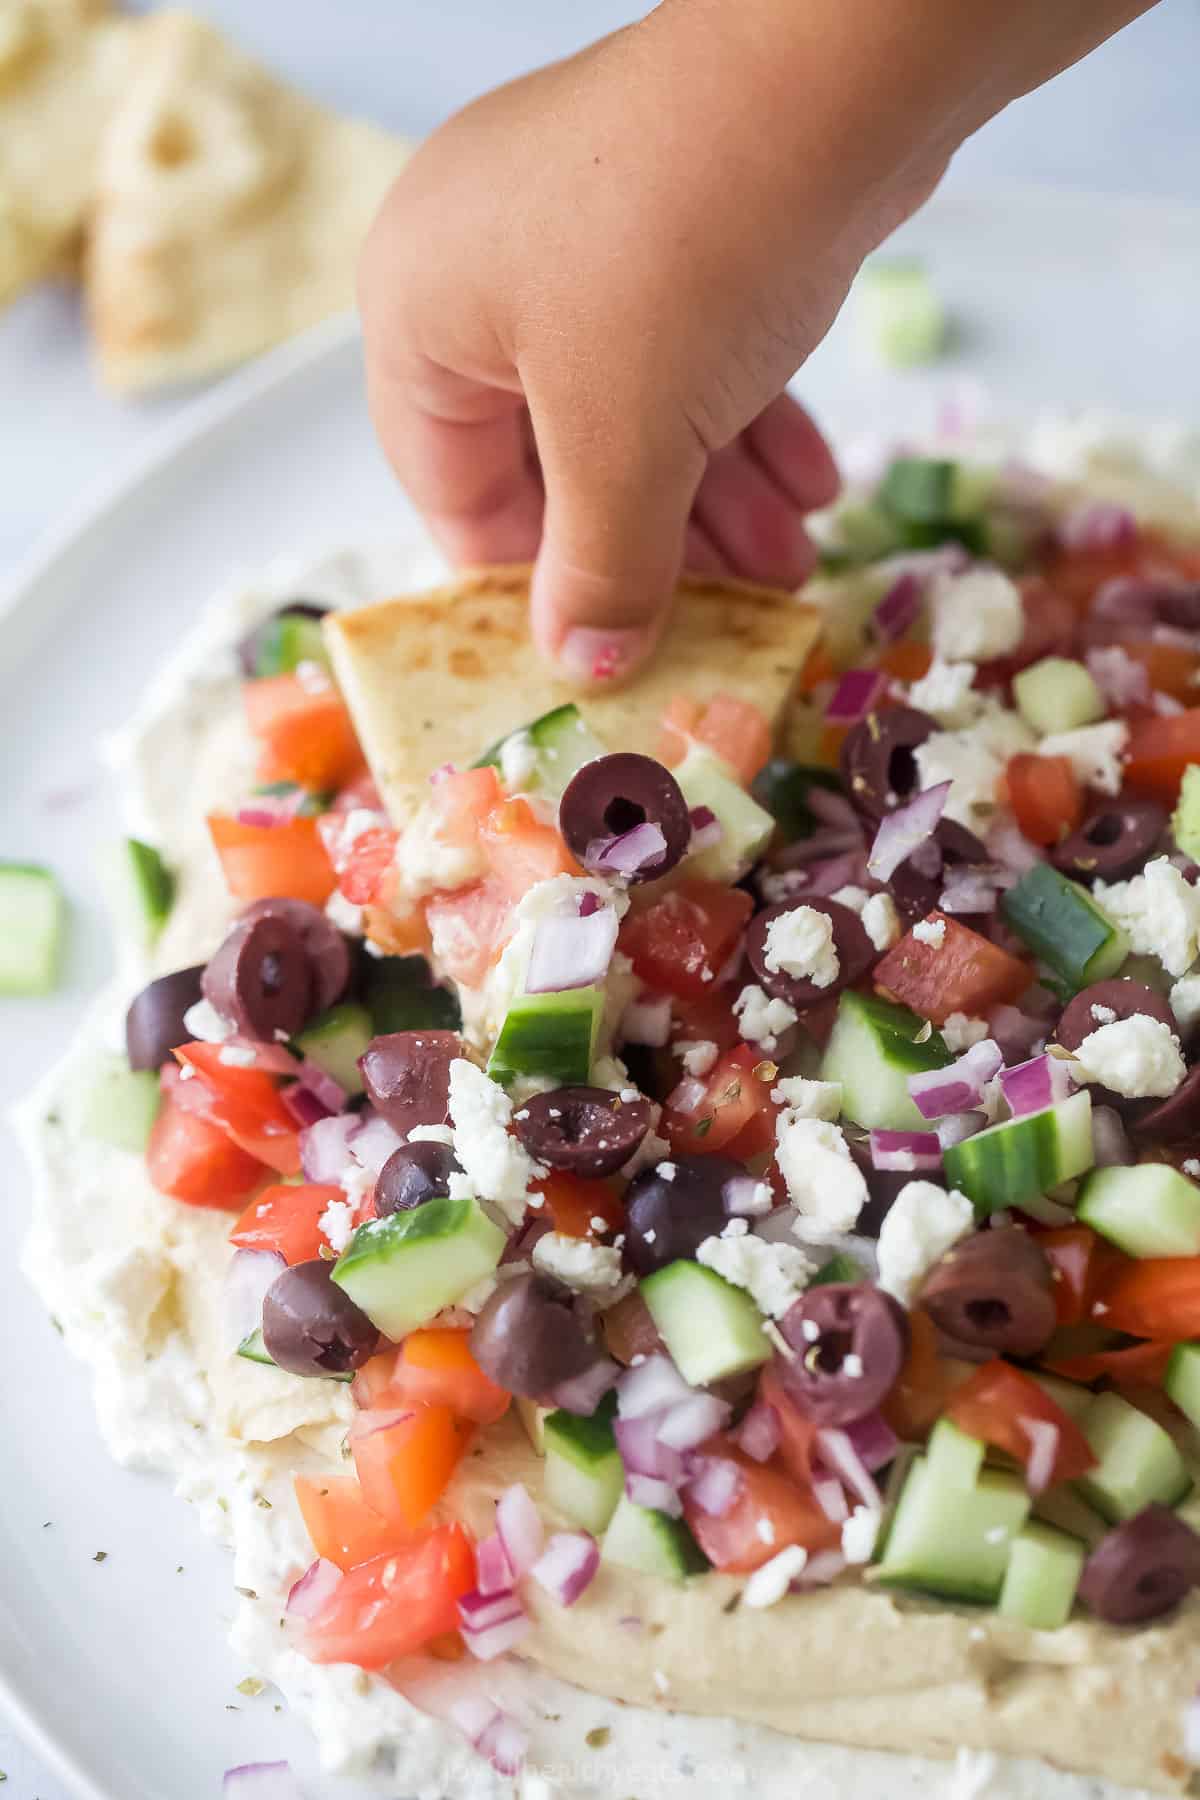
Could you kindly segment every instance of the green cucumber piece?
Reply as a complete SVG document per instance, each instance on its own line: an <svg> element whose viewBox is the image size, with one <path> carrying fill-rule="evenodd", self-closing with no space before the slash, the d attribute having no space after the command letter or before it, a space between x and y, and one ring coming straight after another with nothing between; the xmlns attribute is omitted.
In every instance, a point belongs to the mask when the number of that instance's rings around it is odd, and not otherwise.
<svg viewBox="0 0 1200 1800"><path fill-rule="evenodd" d="M487 1066L488 1076L503 1084L518 1076L541 1076L563 1085L588 1083L604 1007L604 993L601 987L591 986L561 992L517 996L509 1007Z"/></svg>
<svg viewBox="0 0 1200 1800"><path fill-rule="evenodd" d="M768 1360L772 1350L758 1308L748 1294L699 1263L679 1259L642 1280L639 1288L656 1326L680 1372L689 1384L700 1386L756 1368Z"/></svg>
<svg viewBox="0 0 1200 1800"><path fill-rule="evenodd" d="M864 268L858 281L857 318L865 342L886 365L906 368L935 360L945 348L947 333L946 311L923 263L915 258L872 259Z"/></svg>
<svg viewBox="0 0 1200 1800"><path fill-rule="evenodd" d="M483 1212L476 1200L435 1198L409 1210L362 1224L332 1270L332 1278L387 1337L398 1342L494 1272L507 1241L504 1232Z"/></svg>
<svg viewBox="0 0 1200 1800"><path fill-rule="evenodd" d="M1184 771L1177 805L1171 821L1171 827L1177 846L1182 853L1194 860L1200 859L1200 765L1190 763Z"/></svg>
<svg viewBox="0 0 1200 1800"><path fill-rule="evenodd" d="M721 828L720 840L688 857L686 868L689 875L733 885L759 857L774 833L775 818L748 793L729 766L705 745L693 744L673 773L690 808L706 807L714 814Z"/></svg>
<svg viewBox="0 0 1200 1800"><path fill-rule="evenodd" d="M624 1471L611 1423L612 1403L586 1419L558 1409L546 1415L543 1426L546 1500L571 1522L599 1537L607 1529L624 1491Z"/></svg>
<svg viewBox="0 0 1200 1800"><path fill-rule="evenodd" d="M945 1182L968 1196L980 1216L1037 1198L1061 1183L1081 1175L1093 1165L1091 1095L1083 1089L1055 1106L987 1128L944 1152Z"/></svg>
<svg viewBox="0 0 1200 1800"><path fill-rule="evenodd" d="M1087 1552L1084 1544L1044 1523L1033 1522L1026 1525L1013 1542L997 1608L1000 1615L1016 1620L1036 1630L1056 1631L1069 1621Z"/></svg>
<svg viewBox="0 0 1200 1800"><path fill-rule="evenodd" d="M1131 1257L1187 1257L1200 1255L1200 1187L1166 1163L1131 1166L1115 1166L1093 1171L1081 1187L1077 1208L1078 1218Z"/></svg>
<svg viewBox="0 0 1200 1800"><path fill-rule="evenodd" d="M829 521L828 537L821 547L821 565L824 570L838 571L857 564L872 562L902 549L902 534L894 517L871 499L852 499L838 506Z"/></svg>
<svg viewBox="0 0 1200 1800"><path fill-rule="evenodd" d="M1128 1520L1153 1501L1173 1507L1186 1497L1193 1483L1174 1440L1162 1426L1115 1392L1097 1394L1082 1425L1098 1464L1076 1484L1081 1495L1113 1524Z"/></svg>
<svg viewBox="0 0 1200 1800"><path fill-rule="evenodd" d="M316 817L330 810L334 797L334 793L304 789L298 783L287 781L261 783L251 790L253 795L294 801L300 796L295 808L295 817Z"/></svg>
<svg viewBox="0 0 1200 1800"><path fill-rule="evenodd" d="M935 1423L930 1435L926 1451L926 1459L934 1478L948 1489L974 1488L984 1467L986 1443L966 1433L945 1418Z"/></svg>
<svg viewBox="0 0 1200 1800"><path fill-rule="evenodd" d="M298 1055L314 1063L343 1087L348 1095L355 1096L365 1091L358 1062L376 1033L370 1013L360 1003L344 1002L331 1008L314 1019L293 1041Z"/></svg>
<svg viewBox="0 0 1200 1800"><path fill-rule="evenodd" d="M1195 1428L1200 1432L1200 1342L1177 1344L1171 1355L1164 1380L1164 1391L1187 1417Z"/></svg>
<svg viewBox="0 0 1200 1800"><path fill-rule="evenodd" d="M457 1030L462 1024L460 1003L450 990L433 984L429 965L422 956L368 958L363 998L371 1020L372 1035L383 1035L406 1030L429 1029Z"/></svg>
<svg viewBox="0 0 1200 1800"><path fill-rule="evenodd" d="M101 1054L96 1059L91 1078L82 1096L79 1124L84 1135L132 1152L144 1152L161 1104L161 1091L157 1073L153 1071L133 1071L124 1056L114 1052Z"/></svg>
<svg viewBox="0 0 1200 1800"><path fill-rule="evenodd" d="M522 771L516 784L523 792L536 792L557 800L580 767L608 752L608 747L593 733L575 703L567 703L539 716L530 723L496 741L472 766L479 767L492 766L504 773L516 767Z"/></svg>
<svg viewBox="0 0 1200 1800"><path fill-rule="evenodd" d="M856 1259L848 1253L838 1252L822 1265L810 1281L809 1286L837 1283L853 1284L862 1282L865 1278L865 1271Z"/></svg>
<svg viewBox="0 0 1200 1800"><path fill-rule="evenodd" d="M238 1346L236 1354L240 1357L266 1367L279 1368L266 1349L261 1326L247 1335ZM354 1370L338 1373L312 1377L318 1379L329 1379L347 1384L354 1380Z"/></svg>
<svg viewBox="0 0 1200 1800"><path fill-rule="evenodd" d="M1080 1425L1090 1410L1094 1397L1090 1389L1077 1383L1038 1371L1028 1371L1045 1394L1070 1418Z"/></svg>
<svg viewBox="0 0 1200 1800"><path fill-rule="evenodd" d="M805 765L785 758L772 758L753 780L751 791L754 797L772 816L786 842L811 837L820 821L809 805L809 796L815 787L827 792L842 793L842 785L837 775L829 769Z"/></svg>
<svg viewBox="0 0 1200 1800"><path fill-rule="evenodd" d="M54 872L41 865L0 862L0 993L11 995L39 995L52 991L58 980L65 915L65 897Z"/></svg>
<svg viewBox="0 0 1200 1800"><path fill-rule="evenodd" d="M843 1115L865 1128L896 1129L923 1129L926 1124L908 1090L909 1075L945 1067L953 1058L940 1034L934 1030L922 1039L928 1025L907 1008L866 994L846 991L841 997L835 1024L821 1063L820 1080L843 1084Z"/></svg>
<svg viewBox="0 0 1200 1800"><path fill-rule="evenodd" d="M315 663L328 671L329 661L320 620L305 613L284 610L265 622L257 633L254 676L261 678L293 673L302 663Z"/></svg>
<svg viewBox="0 0 1200 1800"><path fill-rule="evenodd" d="M1040 735L1072 730L1096 722L1105 716L1106 706L1097 684L1084 664L1074 659L1050 656L1032 664L1014 676L1012 684L1015 702L1020 713Z"/></svg>
<svg viewBox="0 0 1200 1800"><path fill-rule="evenodd" d="M705 1571L709 1565L684 1522L661 1512L636 1505L622 1492L602 1541L602 1560L642 1573L681 1583L690 1576Z"/></svg>
<svg viewBox="0 0 1200 1800"><path fill-rule="evenodd" d="M875 495L875 501L895 518L905 547L915 549L933 547L948 540L955 540L979 555L986 545L986 525L982 511L992 485L992 476L983 470L944 459L912 457L896 459L889 467Z"/></svg>
<svg viewBox="0 0 1200 1800"><path fill-rule="evenodd" d="M129 838L121 841L111 860L111 876L108 884L113 912L118 926L143 948L150 948L157 939L171 911L176 885L174 874L166 865L157 849L141 840Z"/></svg>
<svg viewBox="0 0 1200 1800"><path fill-rule="evenodd" d="M1039 958L1076 990L1116 974L1128 955L1130 946L1126 933L1100 907L1085 888L1067 878L1045 862L1037 862L1001 899L1001 910L1006 921Z"/></svg>
<svg viewBox="0 0 1200 1800"><path fill-rule="evenodd" d="M964 1602L995 1603L1002 1590L1012 1544L1027 1522L1031 1498L1017 1477L985 1469L972 1486L950 1486L927 1457L916 1459L902 1488L876 1574L881 1583Z"/></svg>

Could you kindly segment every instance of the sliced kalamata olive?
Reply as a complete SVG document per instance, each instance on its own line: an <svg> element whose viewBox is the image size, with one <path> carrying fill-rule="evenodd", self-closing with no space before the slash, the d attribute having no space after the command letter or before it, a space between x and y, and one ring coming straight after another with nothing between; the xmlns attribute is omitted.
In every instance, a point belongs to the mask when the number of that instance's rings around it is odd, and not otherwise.
<svg viewBox="0 0 1200 1800"><path fill-rule="evenodd" d="M560 802L559 821L562 834L572 852L585 866L623 873L632 883L657 879L674 867L687 852L692 830L688 804L671 771L650 757L629 751L600 757L584 765L569 782ZM658 826L666 846L636 867L622 870L619 864L600 860L606 845L643 825Z"/></svg>
<svg viewBox="0 0 1200 1800"><path fill-rule="evenodd" d="M637 1358L648 1356L666 1348L640 1291L636 1289L611 1306L606 1308L599 1318L607 1353L625 1366L631 1366Z"/></svg>
<svg viewBox="0 0 1200 1800"><path fill-rule="evenodd" d="M449 1175L460 1171L458 1160L449 1146L430 1141L418 1141L400 1147L391 1154L383 1165L375 1183L375 1213L380 1217L402 1210L409 1210L431 1199L449 1196Z"/></svg>
<svg viewBox="0 0 1200 1800"><path fill-rule="evenodd" d="M682 1155L639 1172L626 1191L626 1256L639 1275L646 1275L676 1259L693 1257L702 1240L720 1232L727 1221L723 1189L727 1181L745 1176L744 1165L719 1154L694 1156Z"/></svg>
<svg viewBox="0 0 1200 1800"><path fill-rule="evenodd" d="M290 601L274 611L241 639L237 647L237 655L243 676L254 679L260 672L260 658L269 637L279 620L291 614L319 621L330 609L322 604L301 600Z"/></svg>
<svg viewBox="0 0 1200 1800"><path fill-rule="evenodd" d="M938 904L949 870L990 864L987 848L976 835L956 821L942 818L930 840L896 868L888 885L898 911L907 925L925 917ZM940 853L940 864L936 855L930 858L925 854L932 846Z"/></svg>
<svg viewBox="0 0 1200 1800"><path fill-rule="evenodd" d="M979 1231L959 1242L934 1265L921 1289L920 1302L941 1332L955 1343L957 1354L979 1361L995 1355L1033 1356L1044 1347L1055 1329L1057 1313L1052 1272L1048 1259L1027 1231L1015 1225Z"/></svg>
<svg viewBox="0 0 1200 1800"><path fill-rule="evenodd" d="M1200 582L1188 581L1176 583L1163 583L1157 598L1157 614L1159 622L1175 629L1194 632L1200 630Z"/></svg>
<svg viewBox="0 0 1200 1800"><path fill-rule="evenodd" d="M156 1071L169 1060L173 1049L189 1041L192 1035L184 1023L184 1014L202 998L203 964L175 971L152 981L132 1000L126 1015L126 1045L131 1069Z"/></svg>
<svg viewBox="0 0 1200 1800"><path fill-rule="evenodd" d="M1109 1012L1120 1021L1141 1014L1165 1024L1174 1032L1177 1026L1166 1000L1148 986L1130 979L1114 978L1090 985L1074 997L1064 1009L1055 1031L1055 1041L1067 1050L1077 1050L1083 1039L1107 1023L1116 1022L1108 1017ZM1164 1108L1148 1108L1145 1102L1130 1099L1101 1084L1090 1084L1094 1103L1112 1107L1131 1125L1145 1114L1169 1108L1176 1096L1164 1103Z"/></svg>
<svg viewBox="0 0 1200 1800"><path fill-rule="evenodd" d="M914 751L938 729L936 720L915 708L897 707L881 713L870 713L848 733L839 756L844 788L855 809L873 823L917 792L918 774Z"/></svg>
<svg viewBox="0 0 1200 1800"><path fill-rule="evenodd" d="M769 995L783 1000L801 1012L832 998L861 979L878 955L858 915L849 908L835 901L816 897L810 900L782 903L769 907L755 916L747 931L745 951L757 980ZM795 911L802 905L823 914L830 920L838 963L838 971L832 982L820 987L811 979L792 975L782 968L773 969L768 966L768 933L775 921Z"/></svg>
<svg viewBox="0 0 1200 1800"><path fill-rule="evenodd" d="M448 1118L449 1064L462 1054L459 1036L451 1031L413 1030L387 1034L372 1039L359 1062L368 1096L375 1107L397 1131L406 1134L416 1126L443 1124Z"/></svg>
<svg viewBox="0 0 1200 1800"><path fill-rule="evenodd" d="M1109 881L1121 880L1141 870L1163 837L1167 824L1167 812L1153 800L1119 796L1103 804L1074 832L1049 853L1055 868L1083 882L1099 878Z"/></svg>
<svg viewBox="0 0 1200 1800"><path fill-rule="evenodd" d="M241 1035L272 1043L278 1034L290 1036L301 1029L313 1009L312 965L300 937L284 919L273 917L243 920L233 927L203 972L203 994L222 1017L232 1022Z"/></svg>
<svg viewBox="0 0 1200 1800"><path fill-rule="evenodd" d="M803 1414L818 1425L835 1427L849 1424L875 1410L892 1390L906 1359L911 1339L906 1311L885 1291L865 1283L830 1283L811 1288L791 1305L778 1326L795 1355L778 1359L778 1372L785 1388Z"/></svg>
<svg viewBox="0 0 1200 1800"><path fill-rule="evenodd" d="M581 1085L564 1087L531 1098L514 1113L514 1128L519 1139L536 1161L591 1179L613 1175L636 1153L652 1123L650 1102L639 1096L628 1102L609 1089Z"/></svg>
<svg viewBox="0 0 1200 1800"><path fill-rule="evenodd" d="M350 981L352 962L351 943L322 911L308 903L290 898L267 898L254 902L239 915L242 922L268 917L281 919L296 933L310 959L313 988L313 1011L324 1011L341 999Z"/></svg>
<svg viewBox="0 0 1200 1800"><path fill-rule="evenodd" d="M1127 1119L1131 1132L1140 1140L1173 1143L1200 1134L1200 1064L1191 1069L1174 1094L1145 1110L1140 1109Z"/></svg>
<svg viewBox="0 0 1200 1800"><path fill-rule="evenodd" d="M361 1366L377 1350L380 1334L367 1316L332 1279L333 1263L318 1259L296 1264L282 1271L268 1290L263 1305L263 1343L276 1365L299 1376L342 1375Z"/></svg>
<svg viewBox="0 0 1200 1800"><path fill-rule="evenodd" d="M1200 1536L1168 1507L1154 1502L1110 1531L1088 1556L1079 1585L1079 1598L1097 1617L1116 1625L1140 1624L1169 1612L1200 1584Z"/></svg>
<svg viewBox="0 0 1200 1800"><path fill-rule="evenodd" d="M846 1131L845 1136L852 1157L866 1179L868 1190L868 1199L854 1225L856 1235L874 1239L878 1238L884 1219L902 1188L914 1180L913 1171L879 1170L874 1167L868 1135Z"/></svg>
<svg viewBox="0 0 1200 1800"><path fill-rule="evenodd" d="M548 1395L560 1384L586 1372L603 1352L568 1291L531 1272L502 1281L480 1311L470 1334L470 1348L478 1364L491 1379L511 1393L537 1399Z"/></svg>

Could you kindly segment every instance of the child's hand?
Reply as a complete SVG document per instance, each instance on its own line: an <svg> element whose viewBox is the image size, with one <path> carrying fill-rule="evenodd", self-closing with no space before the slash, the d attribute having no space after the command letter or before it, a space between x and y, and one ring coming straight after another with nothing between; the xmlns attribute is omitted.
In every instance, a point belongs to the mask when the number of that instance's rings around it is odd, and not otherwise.
<svg viewBox="0 0 1200 1800"><path fill-rule="evenodd" d="M640 24L478 101L444 125L417 153L389 196L363 255L361 290L373 415L388 457L443 547L456 563L535 560L534 623L539 646L580 680L622 676L649 651L680 564L795 585L812 565L802 515L834 497L837 475L818 430L782 388L829 327L864 256L931 191L956 143L1015 92L1069 58L1038 40L1039 22L1051 15L1075 55L1139 7L1128 0L901 0L668 0Z"/></svg>

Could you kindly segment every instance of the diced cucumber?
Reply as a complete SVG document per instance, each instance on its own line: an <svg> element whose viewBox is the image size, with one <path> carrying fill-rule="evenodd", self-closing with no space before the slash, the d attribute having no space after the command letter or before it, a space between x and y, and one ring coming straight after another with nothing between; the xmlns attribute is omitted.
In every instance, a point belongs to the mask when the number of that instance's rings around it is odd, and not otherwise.
<svg viewBox="0 0 1200 1800"><path fill-rule="evenodd" d="M1078 989L1115 975L1129 954L1129 941L1124 931L1101 908L1083 886L1068 879L1046 862L1038 862L1011 888L1001 896L1001 910L1008 924L1036 954L1072 988Z"/></svg>
<svg viewBox="0 0 1200 1800"><path fill-rule="evenodd" d="M1080 1425L1090 1410L1094 1397L1090 1389L1074 1382L1038 1371L1030 1371L1032 1378L1047 1396L1070 1418Z"/></svg>
<svg viewBox="0 0 1200 1800"><path fill-rule="evenodd" d="M405 1030L432 1029L457 1030L461 1025L461 1009L455 995L448 989L433 984L429 964L420 956L369 958L363 998L371 1020L373 1035L383 1035Z"/></svg>
<svg viewBox="0 0 1200 1800"><path fill-rule="evenodd" d="M810 1281L809 1286L815 1286L836 1283L847 1283L852 1284L862 1282L865 1278L864 1270L853 1256L844 1252L837 1252L824 1263Z"/></svg>
<svg viewBox="0 0 1200 1800"><path fill-rule="evenodd" d="M1177 1344L1169 1361L1164 1381L1164 1391L1187 1417L1195 1428L1200 1432L1200 1342Z"/></svg>
<svg viewBox="0 0 1200 1800"><path fill-rule="evenodd" d="M602 1559L612 1564L680 1583L709 1566L684 1522L661 1512L636 1505L622 1492L601 1545Z"/></svg>
<svg viewBox="0 0 1200 1800"><path fill-rule="evenodd" d="M247 1335L238 1346L236 1352L238 1356L263 1366L274 1368L278 1367L266 1349L261 1326ZM349 1384L354 1378L354 1370L345 1372L322 1375L314 1378L333 1380Z"/></svg>
<svg viewBox="0 0 1200 1800"><path fill-rule="evenodd" d="M1179 1451L1167 1430L1114 1391L1097 1394L1082 1425L1098 1464L1077 1483L1080 1493L1113 1524L1129 1519L1153 1501L1172 1507L1185 1498L1191 1487L1191 1479Z"/></svg>
<svg viewBox="0 0 1200 1800"><path fill-rule="evenodd" d="M706 807L713 813L722 830L719 841L689 856L686 865L687 875L732 884L758 859L774 832L774 818L746 790L728 765L705 745L693 744L673 773L690 808Z"/></svg>
<svg viewBox="0 0 1200 1800"><path fill-rule="evenodd" d="M544 1422L545 1468L545 1491L548 1501L571 1522L599 1536L607 1529L624 1490L624 1469L614 1436L609 1408L586 1419L560 1410L549 1413Z"/></svg>
<svg viewBox="0 0 1200 1800"><path fill-rule="evenodd" d="M1093 1163L1091 1097L1085 1089L1054 1106L988 1128L945 1150L943 1161L946 1183L967 1195L980 1215L1016 1206L1084 1173Z"/></svg>
<svg viewBox="0 0 1200 1800"><path fill-rule="evenodd" d="M363 1093L364 1085L357 1062L376 1033L370 1013L360 1004L344 1002L333 1007L313 1020L294 1040L297 1053L315 1064L336 1081L352 1096Z"/></svg>
<svg viewBox="0 0 1200 1800"><path fill-rule="evenodd" d="M639 1288L656 1326L685 1381L698 1387L757 1367L767 1361L772 1349L758 1308L748 1294L699 1263L678 1259L643 1280Z"/></svg>
<svg viewBox="0 0 1200 1800"><path fill-rule="evenodd" d="M1012 1543L1027 1522L1031 1498L1017 1477L985 1469L973 1486L949 1486L927 1458L917 1458L905 1480L878 1567L878 1579L885 1584L923 1591L953 1600L994 1603L1002 1590Z"/></svg>
<svg viewBox="0 0 1200 1800"><path fill-rule="evenodd" d="M1190 763L1184 770L1178 802L1171 821L1171 828L1178 848L1185 855L1195 860L1200 860L1200 765Z"/></svg>
<svg viewBox="0 0 1200 1800"><path fill-rule="evenodd" d="M38 865L0 862L0 993L12 995L37 995L52 991L58 979L66 901L56 876L48 868Z"/></svg>
<svg viewBox="0 0 1200 1800"><path fill-rule="evenodd" d="M569 702L546 713L494 743L476 762L475 767L493 766L500 770L507 784L524 792L537 792L556 800L582 765L608 753L608 748L590 729L576 705Z"/></svg>
<svg viewBox="0 0 1200 1800"><path fill-rule="evenodd" d="M1115 1166L1093 1171L1081 1188L1077 1208L1079 1219L1132 1257L1179 1257L1200 1255L1200 1187L1168 1164L1144 1164L1133 1166Z"/></svg>
<svg viewBox="0 0 1200 1800"><path fill-rule="evenodd" d="M471 1198L457 1199L435 1198L412 1209L362 1224L332 1270L332 1278L387 1337L397 1342L494 1272L506 1244L505 1235Z"/></svg>
<svg viewBox="0 0 1200 1800"><path fill-rule="evenodd" d="M152 947L169 915L175 894L175 878L154 847L136 839L123 839L111 859L109 878L105 884L118 928L144 948Z"/></svg>
<svg viewBox="0 0 1200 1800"><path fill-rule="evenodd" d="M335 797L332 792L306 789L296 782L286 781L260 783L251 790L252 795L285 800L294 805L295 817L316 817L329 810Z"/></svg>
<svg viewBox="0 0 1200 1800"><path fill-rule="evenodd" d="M1189 1494L1173 1509L1183 1522L1200 1536L1200 1487L1193 1487Z"/></svg>
<svg viewBox="0 0 1200 1800"><path fill-rule="evenodd" d="M911 1010L870 995L847 991L841 996L836 1021L821 1063L820 1079L842 1083L844 1115L865 1128L894 1129L923 1129L926 1124L908 1090L908 1076L945 1066L953 1059L940 1034L934 1031L921 1041L927 1025Z"/></svg>
<svg viewBox="0 0 1200 1800"><path fill-rule="evenodd" d="M564 1085L588 1083L604 1007L604 993L601 987L590 986L561 992L517 996L509 1007L487 1066L487 1074L503 1084L518 1076L542 1076Z"/></svg>
<svg viewBox="0 0 1200 1800"><path fill-rule="evenodd" d="M330 666L320 620L304 612L284 610L265 621L256 634L255 677L260 678L292 673L303 663L315 663L326 669Z"/></svg>
<svg viewBox="0 0 1200 1800"><path fill-rule="evenodd" d="M895 517L871 500L851 499L838 506L829 522L828 534L822 544L822 566L829 568L873 561L901 548L902 538Z"/></svg>
<svg viewBox="0 0 1200 1800"><path fill-rule="evenodd" d="M545 1455L545 1420L553 1409L541 1405L528 1396L514 1396L514 1408L532 1448L540 1456Z"/></svg>
<svg viewBox="0 0 1200 1800"><path fill-rule="evenodd" d="M1045 1524L1035 1522L1027 1524L1014 1540L997 1607L1001 1616L1012 1618L1036 1630L1057 1630L1069 1621L1086 1555L1085 1545Z"/></svg>
<svg viewBox="0 0 1200 1800"><path fill-rule="evenodd" d="M982 510L993 482L990 474L982 469L945 459L904 456L892 462L875 494L876 501L896 519L904 544L910 548L930 548L948 540L957 540L978 554L986 544Z"/></svg>
<svg viewBox="0 0 1200 1800"><path fill-rule="evenodd" d="M866 343L885 364L906 368L935 360L945 348L947 325L945 309L923 263L915 258L890 258L870 260L859 276L856 314Z"/></svg>
<svg viewBox="0 0 1200 1800"><path fill-rule="evenodd" d="M1085 665L1073 659L1052 656L1044 658L1021 671L1012 679L1013 694L1018 710L1040 735L1075 729L1102 719L1106 710L1105 702L1095 681Z"/></svg>
<svg viewBox="0 0 1200 1800"><path fill-rule="evenodd" d="M974 1488L984 1467L986 1448L985 1442L966 1433L947 1419L941 1419L934 1425L928 1441L926 1457L933 1477L947 1488Z"/></svg>
<svg viewBox="0 0 1200 1800"><path fill-rule="evenodd" d="M88 1136L132 1152L144 1152L161 1103L161 1091L157 1073L152 1071L133 1071L124 1056L114 1052L100 1054L96 1059L91 1079L82 1095L79 1128Z"/></svg>
<svg viewBox="0 0 1200 1800"><path fill-rule="evenodd" d="M786 758L772 758L755 778L752 787L753 796L772 816L785 840L789 842L811 836L820 821L809 805L809 797L815 787L827 792L841 793L842 785L837 775L829 769L801 764Z"/></svg>

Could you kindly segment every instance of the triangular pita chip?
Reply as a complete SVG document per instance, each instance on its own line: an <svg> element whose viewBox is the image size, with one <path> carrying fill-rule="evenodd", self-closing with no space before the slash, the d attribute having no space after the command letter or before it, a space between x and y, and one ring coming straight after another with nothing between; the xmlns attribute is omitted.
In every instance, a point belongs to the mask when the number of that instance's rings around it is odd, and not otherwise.
<svg viewBox="0 0 1200 1800"><path fill-rule="evenodd" d="M775 727L819 627L813 611L786 592L743 584L686 578L680 583L670 623L652 663L622 687L581 693L553 675L538 658L530 633L528 567L470 573L444 588L330 616L326 628L334 666L377 783L392 815L401 819L421 795L435 764L469 765L497 739L565 701L577 699L594 731L614 749L654 751L665 706L677 694L708 701L719 691L755 702Z"/></svg>
<svg viewBox="0 0 1200 1800"><path fill-rule="evenodd" d="M109 386L127 391L203 377L248 357L352 304L357 253L378 205L408 153L405 142L368 123L340 119L285 86L229 45L214 29L184 13L161 13L143 26L126 90L104 136L85 275L100 372Z"/></svg>

